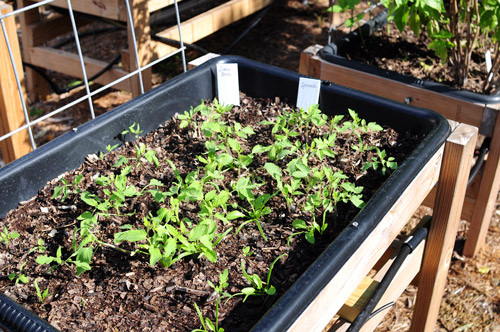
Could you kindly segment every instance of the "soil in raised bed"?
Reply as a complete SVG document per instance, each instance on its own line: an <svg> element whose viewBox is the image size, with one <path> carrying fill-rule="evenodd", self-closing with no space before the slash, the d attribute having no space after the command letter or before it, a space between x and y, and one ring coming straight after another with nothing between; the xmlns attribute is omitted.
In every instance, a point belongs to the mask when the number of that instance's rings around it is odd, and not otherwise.
<svg viewBox="0 0 500 332"><path fill-rule="evenodd" d="M397 28L393 22L384 28L374 32L370 38L365 38L362 43L349 49L345 55L348 59L364 63L387 70L414 77L414 78L437 82L460 89L463 89L478 93L482 93L482 84L487 75L484 59L485 49L480 47L472 54L471 65L469 75L465 87L460 87L456 85L453 76L453 69L449 62L443 63L439 57L435 55L434 51L428 48L430 40L426 32L421 32L417 37L412 30L406 27L401 33Z"/></svg>
<svg viewBox="0 0 500 332"><path fill-rule="evenodd" d="M20 233L20 237L1 244L0 263L0 290L63 331L188 331L202 327L193 303L199 306L204 316L214 321L215 305L218 296L209 285L208 280L217 285L220 273L225 269L229 269L229 286L224 290L234 295L250 284L243 278L240 265L243 259L248 274L256 274L265 281L270 263L284 253L272 272L271 283L278 290L274 296L251 296L243 304L241 296L236 296L220 307L219 319L226 331L244 331L249 329L290 286L360 210L350 203L340 204L335 212L328 214L328 227L322 236L316 235L316 242L313 246L301 235L288 239L295 230L291 226L294 219L312 217L296 209L302 199L298 195L289 211L281 195L274 196L268 203L271 213L260 220L268 240L264 241L254 223L246 224L236 236L234 231L242 221L238 219L218 226L221 232L231 227L235 228L216 246L217 262L213 264L204 257L186 256L167 269L159 265L151 268L148 256L137 254L133 257L108 247L96 248L90 270L77 277L73 266L64 265L50 271L48 265L39 265L34 260L41 254L38 241L42 238L46 253L54 257L61 246L63 259L70 255L74 228L80 226L77 217L90 208L72 192L64 202L51 198L55 185L61 185L61 178L50 181L36 196L8 214L0 223L0 227ZM174 163L182 177L204 165L194 156L204 154L205 137L187 133L189 128L180 128L178 119L169 121L134 143L129 142L102 157L90 154L82 166L62 176L70 182L79 174L83 175L81 188L102 197L103 193L93 180L100 175L120 174L113 166L121 155L134 158L134 144L144 143L148 150L154 150L159 160L158 168L144 159L128 176L129 184L141 189L153 178L162 181L166 188L177 180L167 158ZM271 126L257 124L263 120L273 120L284 110L292 108L279 99L256 99L242 95L242 105L224 114L224 121L230 124L236 121L245 126L252 126L257 134L239 140L247 154L256 143L265 146L275 143L270 139ZM347 175L349 180L364 188L362 194L365 203L389 175L374 170L362 171L362 166L372 152L360 154L350 148L348 133L337 135L334 158L310 158L311 166L324 164ZM113 243L113 236L124 225L140 228L144 217L162 207L168 207L168 200L159 204L150 194L128 199L121 214L100 218L96 231L104 242ZM362 136L366 143L384 149L400 163L420 139L410 133L399 133L385 126L382 131L370 131ZM251 174L261 177L266 184L254 190L256 196L274 192L273 181L262 167L268 160L265 154L258 156L242 175L233 170L227 170L221 185L229 189L239 177ZM200 202L182 202L180 215L196 221ZM8 276L21 270L30 281L24 285L21 281L16 285ZM42 292L48 288L50 294L42 303L37 297L33 282L36 278ZM325 127L319 127L306 141L325 134ZM233 193L229 201L245 207L245 203ZM134 250L134 244L120 243L121 248ZM241 250L248 246L253 254L245 256ZM286 159L281 163L286 167Z"/></svg>

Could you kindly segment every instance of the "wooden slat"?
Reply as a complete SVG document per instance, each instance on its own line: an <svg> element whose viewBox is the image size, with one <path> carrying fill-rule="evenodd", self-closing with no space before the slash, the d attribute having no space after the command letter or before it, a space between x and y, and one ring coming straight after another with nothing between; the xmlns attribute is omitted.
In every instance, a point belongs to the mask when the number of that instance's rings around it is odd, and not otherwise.
<svg viewBox="0 0 500 332"><path fill-rule="evenodd" d="M469 228L463 254L467 256L472 257L476 255L484 244L490 222L491 216L494 210L497 197L500 187L500 171L498 170L500 163L500 116L498 116L496 122L489 150L488 157L483 170L479 192L471 219L470 228Z"/></svg>
<svg viewBox="0 0 500 332"><path fill-rule="evenodd" d="M201 39L209 35L234 22L254 13L270 4L273 0L232 0L182 23L181 26L183 41L187 43L192 43ZM177 25L158 33L158 36L175 40L179 40L179 33Z"/></svg>
<svg viewBox="0 0 500 332"><path fill-rule="evenodd" d="M150 13L161 9L174 4L174 0L149 0L148 3L148 8ZM176 1L179 3L181 0Z"/></svg>
<svg viewBox="0 0 500 332"><path fill-rule="evenodd" d="M126 17L126 9L125 5L124 0L79 0L77 1L72 1L71 3L73 10L80 12L105 18L116 20L120 20L124 21ZM67 0L56 0L50 3L50 5L68 9ZM32 0L36 2L40 2L44 0ZM146 0L139 0L142 1L148 1Z"/></svg>
<svg viewBox="0 0 500 332"><path fill-rule="evenodd" d="M20 97L17 87L13 69L3 32L0 35L0 136L17 129L25 124L24 114ZM6 163L10 162L22 156L31 151L31 146L27 129L23 130L7 139L0 142L3 158ZM7 34L18 72L19 79L24 83L24 75L22 69L22 64L20 51L15 22L15 18L12 16L4 19ZM0 11L2 15L12 11L12 6L0 1ZM22 85L24 96L26 96L26 91Z"/></svg>
<svg viewBox="0 0 500 332"><path fill-rule="evenodd" d="M375 309L376 310L384 305L393 301L395 302L419 272L422 262L426 242L423 240L407 258L395 276L389 287L376 306ZM365 323L360 332L369 332L374 330L384 317L388 310L378 314ZM385 273L386 272L380 271L373 279L377 281L381 281ZM383 268L387 270L390 265L391 261Z"/></svg>
<svg viewBox="0 0 500 332"><path fill-rule="evenodd" d="M396 237L425 197L436 183L438 178L443 149L440 149L430 160L414 179L374 230L359 246L357 250L318 295L314 301L305 309L288 331L321 331L330 321L371 268L389 246Z"/></svg>
<svg viewBox="0 0 500 332"><path fill-rule="evenodd" d="M346 86L387 98L400 102L404 102L406 98L411 97L410 105L431 109L442 114L447 118L463 123L469 124L473 126L480 127L484 109L484 105L477 105L472 103L431 91L405 84L381 77L341 66L321 61L321 79L327 79L334 83Z"/></svg>
<svg viewBox="0 0 500 332"><path fill-rule="evenodd" d="M422 241L406 259L400 268L386 291L379 301L374 310L377 310L387 303L395 302L419 272L425 247L425 241ZM395 257L386 261L386 262L373 278L365 277L364 282L357 287L357 294L353 293L349 299L339 312L339 315L348 321L341 324L336 324L334 328L330 329L329 332L337 332L345 330L356 317L359 313L366 303L375 289L369 289L378 285L393 262ZM361 332L370 332L374 330L382 320L388 310L380 313L372 318L363 325ZM346 309L346 305L353 307L348 314L353 316L346 316L341 312ZM363 294L363 298L356 295Z"/></svg>
<svg viewBox="0 0 500 332"><path fill-rule="evenodd" d="M35 47L30 50L30 58L33 65L52 70L56 67L58 72L71 76L79 78L83 77L81 70L80 61L78 55L60 50L44 47ZM108 71L94 81L101 84L106 84L127 75L128 73L121 69L115 68ZM83 57L87 72L87 77L91 77L104 68L108 63L101 61L86 57ZM114 85L113 88L127 91L131 91L130 86L130 80L126 80Z"/></svg>
<svg viewBox="0 0 500 332"><path fill-rule="evenodd" d="M485 105L479 105L432 91L399 82L364 72L327 62L312 54L309 48L307 53L303 53L303 58L299 67L301 73L338 84L380 96L400 102L404 102L406 98L411 97L410 105L431 109L440 113L449 119L475 126L479 128L483 117L483 112Z"/></svg>
<svg viewBox="0 0 500 332"><path fill-rule="evenodd" d="M207 61L220 56L219 54L211 53L207 53L207 54L192 60L187 64L187 70L190 70L194 68L199 66Z"/></svg>
<svg viewBox="0 0 500 332"><path fill-rule="evenodd" d="M444 153L440 176L438 189L431 226L427 241L427 245L419 278L418 292L410 332L430 332L434 330L443 293L457 231L458 223L464 200L468 175L477 137L477 128L462 123L450 136L447 141Z"/></svg>
<svg viewBox="0 0 500 332"><path fill-rule="evenodd" d="M373 293L378 286L379 282L369 277L365 277L355 290L349 297L341 308L338 313L339 316L351 322L353 322L359 314L362 311L366 304L372 296Z"/></svg>

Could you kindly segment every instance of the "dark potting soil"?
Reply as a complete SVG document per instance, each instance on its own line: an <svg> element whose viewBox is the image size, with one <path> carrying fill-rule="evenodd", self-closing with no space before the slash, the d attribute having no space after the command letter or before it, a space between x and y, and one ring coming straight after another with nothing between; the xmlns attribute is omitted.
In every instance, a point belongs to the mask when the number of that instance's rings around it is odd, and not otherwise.
<svg viewBox="0 0 500 332"><path fill-rule="evenodd" d="M243 276L240 263L243 259L248 274L257 274L265 282L270 264L280 255L285 254L277 263L272 272L271 283L278 290L274 296L250 296L243 304L241 295L220 303L219 323L228 331L244 331L250 329L257 321L306 269L360 210L349 203L341 203L336 212L328 214L328 227L322 236L316 235L316 242L313 246L301 235L293 237L288 244L288 238L295 231L290 224L297 218L310 220L312 216L297 210L303 199L297 195L289 211L282 196L276 195L268 203L271 213L262 218L261 222L268 241L264 241L255 223L246 224L236 236L234 230L244 221L237 219L218 225L218 233L233 227L231 232L216 246L217 262L212 264L206 257L186 256L167 269L158 264L151 268L148 255L137 254L133 257L105 246L96 247L90 269L77 278L74 265L63 265L51 271L48 265L39 265L35 260L41 253L39 239L43 240L44 253L54 257L61 246L63 259L71 256L73 235L80 222L77 217L90 208L73 192L64 202L52 198L54 185L61 185L61 179L53 179L31 200L21 203L18 209L10 212L0 223L0 227L20 233L20 237L1 244L0 263L0 290L63 331L190 331L201 326L194 304L199 306L204 316L214 321L217 295L208 283L219 284L219 274L226 268L229 272L229 285L224 291L234 295L250 284ZM183 178L189 173L205 166L194 156L205 153L205 137L188 132L190 128L179 128L180 119L169 121L137 141L146 145L147 150L154 150L159 161L159 167L144 160L128 174L127 184L143 189L153 178L163 182L165 192L177 179L167 159L173 162ZM309 159L310 167L323 165L345 173L350 181L363 188L363 199L365 203L389 175L372 169L363 172L361 167L373 151L361 153L350 148L353 138L346 133L338 133L334 157L321 160L315 156ZM223 120L230 124L236 121L244 126L251 125L256 133L247 139L237 139L247 154L255 144L272 145L271 126L257 124L263 120L273 120L285 109L291 108L279 99L258 99L242 96L242 105L224 114ZM169 200L159 204L149 193L139 197L128 198L120 214L100 218L94 231L103 242L113 244L114 233L122 231L119 226L130 225L136 229L142 227L143 218L163 207L169 207ZM79 188L103 197L103 191L94 181L98 176L119 174L119 170L113 166L121 155L131 158L135 156L134 143L129 142L101 158L90 154L79 168L62 176L70 182L79 174L84 175ZM408 133L398 133L389 127L380 131L370 131L362 136L365 143L384 149L400 163L420 139ZM274 181L262 167L268 160L267 153L260 154L242 175L228 168L220 185L228 190L240 177L252 174L260 177L265 184L253 190L255 196L275 192ZM180 215L196 222L200 209L198 202L183 202L180 207ZM33 284L36 279L42 293L48 287L48 296L41 304ZM30 281L25 284L8 278L11 273L24 274ZM313 138L322 136L326 129L321 127L306 138L310 145ZM247 207L234 191L228 202ZM123 242L119 246L134 251L134 244ZM241 250L248 246L253 254L245 256ZM285 168L290 155L278 164Z"/></svg>
<svg viewBox="0 0 500 332"><path fill-rule="evenodd" d="M382 29L377 31L369 38L365 38L361 44L349 50L346 56L349 59L364 63L387 70L393 71L419 79L437 82L460 89L465 89L474 92L483 94L482 85L487 75L484 57L485 49L480 47L472 54L472 58L470 72L465 87L460 87L456 85L453 76L453 69L449 62L442 63L440 58L435 55L434 51L428 48L430 40L425 32L421 32L417 37L407 26L401 33L392 22L391 24Z"/></svg>

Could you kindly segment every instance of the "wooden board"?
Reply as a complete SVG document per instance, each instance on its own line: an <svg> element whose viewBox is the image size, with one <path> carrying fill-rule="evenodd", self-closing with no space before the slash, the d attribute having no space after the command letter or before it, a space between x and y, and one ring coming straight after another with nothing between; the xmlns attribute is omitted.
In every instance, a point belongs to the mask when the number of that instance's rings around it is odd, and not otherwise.
<svg viewBox="0 0 500 332"><path fill-rule="evenodd" d="M126 6L123 0L79 0L77 1L72 1L72 7L75 11L87 14L119 21L126 21ZM134 0L133 4L135 5L146 2L149 8L149 12L153 12L174 4L174 0ZM51 5L68 9L67 0L56 0L49 5ZM44 0L32 0L39 2ZM179 3L182 0L178 0Z"/></svg>
<svg viewBox="0 0 500 332"><path fill-rule="evenodd" d="M436 183L438 178L443 152L442 147L429 161L426 166L422 169L373 231L358 248L339 271L321 291L316 298L301 314L288 331L321 331L330 321L373 266L391 244L409 219Z"/></svg>
<svg viewBox="0 0 500 332"><path fill-rule="evenodd" d="M150 13L164 8L171 5L174 5L174 0L149 0L148 3L149 11ZM176 1L179 3L181 0Z"/></svg>
<svg viewBox="0 0 500 332"><path fill-rule="evenodd" d="M0 32L0 137L24 125L25 121L22 105L16 82L12 65L3 32ZM10 162L24 155L32 150L27 129L24 130L0 142L3 158L6 163ZM20 80L24 83L24 75L22 69L21 57L14 16L3 19L6 27L7 36L9 40ZM12 6L0 1L0 11L2 15L12 11ZM26 96L26 92L22 85L24 96Z"/></svg>
<svg viewBox="0 0 500 332"><path fill-rule="evenodd" d="M483 117L483 112L486 105L479 105L432 91L399 82L364 72L327 62L314 55L317 51L319 47L314 46L302 52L299 72L317 78L330 81L334 83L380 96L403 103L407 98L411 98L410 105L421 107L433 110L443 114L446 118L471 125L480 128Z"/></svg>
<svg viewBox="0 0 500 332"><path fill-rule="evenodd" d="M209 35L234 22L254 13L272 3L272 0L232 0L184 22L182 22L181 27L183 41L187 43L192 43L201 39ZM157 34L160 37L179 40L179 31L177 26L173 26Z"/></svg>
<svg viewBox="0 0 500 332"><path fill-rule="evenodd" d="M72 53L45 47L33 47L30 51L31 62L35 65L52 70L56 67L58 72L71 76L79 78L83 77L81 70L80 61L78 55ZM94 81L101 84L106 84L129 74L123 70L118 68L115 68L108 71ZM87 77L93 76L107 65L106 62L84 57L84 61L87 72ZM114 85L113 88L122 90L131 91L129 80L126 80Z"/></svg>
<svg viewBox="0 0 500 332"><path fill-rule="evenodd" d="M349 298L341 309L338 314L347 321L343 322L339 322L328 332L337 332L344 331L357 316L368 300L373 292L373 288L378 285L394 260L394 257L388 260L385 263L373 278L366 277L353 294ZM419 272L425 247L425 241L422 241L406 259L394 277L387 290L379 301L374 310L377 310L384 305L395 301L403 292ZM363 328L359 331L364 332L373 331L382 320L387 311L382 311L364 324Z"/></svg>
<svg viewBox="0 0 500 332"><path fill-rule="evenodd" d="M126 8L123 0L80 0L76 1L72 1L71 3L73 10L79 12L87 14L115 20L123 20L124 15L119 13L122 11L126 13ZM50 3L50 5L68 9L67 0L55 0L54 2ZM40 2L44 0L32 0L36 2Z"/></svg>

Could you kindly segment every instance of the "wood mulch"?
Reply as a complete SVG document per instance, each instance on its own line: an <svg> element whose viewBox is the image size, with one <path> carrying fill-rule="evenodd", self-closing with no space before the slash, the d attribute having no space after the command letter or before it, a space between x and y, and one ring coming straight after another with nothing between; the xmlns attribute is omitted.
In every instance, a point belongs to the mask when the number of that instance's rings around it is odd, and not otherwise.
<svg viewBox="0 0 500 332"><path fill-rule="evenodd" d="M188 331L201 327L194 305L198 305L205 316L214 321L215 304L218 297L207 281L217 284L220 273L227 268L229 272L229 286L225 291L234 295L250 284L241 274L240 262L244 262L248 274L257 274L265 281L271 261L284 254L272 272L271 282L277 289L276 295L256 297L242 303L242 296L236 296L220 307L220 318L223 327L230 331L245 331L250 329L256 322L345 227L359 210L351 204L340 203L335 211L327 214L328 227L322 236L316 235L316 242L313 246L301 235L290 238L295 229L290 226L295 219L311 220L312 216L306 212L301 212L305 197L297 195L288 210L282 196L276 194L268 203L271 212L260 220L267 238L265 242L254 223L247 224L237 234L233 231L240 227L241 218L219 224L217 232L222 233L231 228L231 232L216 246L217 262L212 263L202 256L191 255L178 261L169 268L150 267L148 256L138 254L132 257L104 246L94 246L95 253L90 265L92 269L77 278L72 264L64 264L53 270L34 261L41 255L55 256L61 247L63 260L71 255L73 241L80 223L77 218L90 208L79 199L79 194L71 193L65 201L52 197L55 185L61 185L61 179L54 179L36 197L12 211L1 221L0 226L19 233L21 236L6 243L0 261L0 290L14 298L63 331L111 331L115 329L134 331ZM128 143L101 158L91 154L81 167L64 175L70 184L79 173L84 176L78 187L105 200L105 188L96 184L97 177L120 173L120 169L113 166L121 156L127 157L130 165L135 165L128 176L127 185L142 189L153 179L161 180L167 189L177 182L176 176L167 160L171 160L183 178L190 173L205 166L194 156L206 156L205 144L207 139L188 128L181 128L178 120L169 122L134 143ZM363 200L367 201L391 173L382 174L381 169L363 171L362 166L373 152L354 150L350 147L358 142L358 137L347 132L337 133L333 158L309 157L309 167L325 167L345 173L348 181L363 187ZM290 107L279 100L258 99L242 96L242 107L235 107L221 119L231 126L235 122L253 127L256 134L239 141L247 155L255 145L269 146L276 143L270 139L272 126L257 124L264 120L271 121ZM137 198L128 198L119 213L100 217L93 231L104 243L113 243L114 235L125 225L141 229L144 218L162 208L170 209L168 201L158 202L149 193ZM400 163L415 144L416 137L408 133L398 133L389 127L380 131L369 131L361 135L365 145L378 146ZM253 190L256 196L275 193L274 181L262 167L270 161L265 152L254 159L242 175L237 169L226 168L223 180L210 180L220 188L232 188L240 177L251 175L264 184ZM188 218L195 226L199 219L200 207L197 201L183 201L180 206L179 219ZM144 160L134 160L136 144L144 143L147 150L154 150L160 163L158 167ZM295 138L310 145L314 138L323 136L330 129L325 125ZM37 297L33 283L35 278L42 291L48 288L50 295L43 302ZM21 273L30 279L28 283L15 283L8 278L11 273ZM227 204L251 209L245 201L232 194ZM276 163L285 167L292 158L291 154ZM244 247L250 247L252 254L247 256L242 253ZM121 247L128 250L134 250L133 246L122 242ZM208 119L197 115L194 120L200 123ZM45 249L40 251L40 238Z"/></svg>

